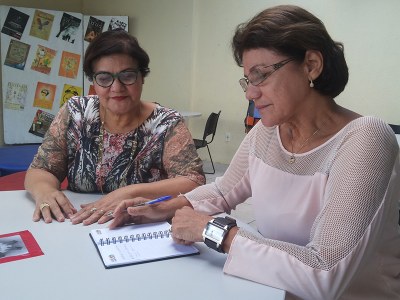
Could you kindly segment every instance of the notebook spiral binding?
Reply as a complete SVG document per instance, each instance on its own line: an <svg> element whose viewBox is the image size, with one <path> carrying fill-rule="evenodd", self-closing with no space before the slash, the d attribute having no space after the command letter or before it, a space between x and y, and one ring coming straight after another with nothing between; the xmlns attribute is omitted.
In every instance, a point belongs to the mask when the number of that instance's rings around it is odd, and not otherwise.
<svg viewBox="0 0 400 300"><path fill-rule="evenodd" d="M171 236L171 231L170 229L168 230L155 232L151 232L133 235L128 236L128 235L109 238L105 238L105 239L101 238L99 242L100 242L100 246L102 246L126 242L132 242L151 239L168 238Z"/></svg>

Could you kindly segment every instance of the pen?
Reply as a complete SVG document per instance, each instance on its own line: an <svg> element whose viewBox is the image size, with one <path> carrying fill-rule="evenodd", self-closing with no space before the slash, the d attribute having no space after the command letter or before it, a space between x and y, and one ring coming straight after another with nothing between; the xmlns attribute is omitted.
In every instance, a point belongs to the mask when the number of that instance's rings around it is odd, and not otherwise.
<svg viewBox="0 0 400 300"><path fill-rule="evenodd" d="M131 207L136 207L141 206L154 204L160 202L162 202L168 200L172 198L172 196L164 196L160 197L156 199L145 202L138 204L137 204Z"/></svg>

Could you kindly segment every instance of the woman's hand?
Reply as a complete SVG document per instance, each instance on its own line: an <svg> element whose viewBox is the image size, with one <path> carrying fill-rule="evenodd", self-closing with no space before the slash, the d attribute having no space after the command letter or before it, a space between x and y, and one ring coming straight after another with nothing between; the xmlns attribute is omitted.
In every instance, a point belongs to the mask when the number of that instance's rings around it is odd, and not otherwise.
<svg viewBox="0 0 400 300"><path fill-rule="evenodd" d="M181 244L191 244L194 242L199 242L203 241L202 234L206 224L213 218L207 215L204 215L194 211L193 208L188 207L184 207L176 211L175 215L172 219L172 224L171 228L174 241Z"/></svg>
<svg viewBox="0 0 400 300"><path fill-rule="evenodd" d="M65 218L70 218L77 211L69 200L61 190L60 192L60 185L61 183L57 177L51 173L45 170L32 168L27 170L25 177L25 189L32 197L36 203L35 209L33 215L33 221L38 222L42 217L45 223L52 223L53 218L60 222L65 221Z"/></svg>
<svg viewBox="0 0 400 300"><path fill-rule="evenodd" d="M77 211L69 200L64 193L58 190L54 190L56 191L43 193L43 195L39 197L35 197L36 205L33 216L33 221L38 222L42 217L45 223L52 223L53 216L58 222L64 222L65 218L69 218Z"/></svg>
<svg viewBox="0 0 400 300"><path fill-rule="evenodd" d="M93 202L81 205L81 209L71 217L72 224L77 224L81 223L84 225L89 225L97 222L101 224L105 223L113 219L113 214L115 209L118 205L122 201L128 197L128 196L122 193L118 190L117 190L104 196L98 200Z"/></svg>
<svg viewBox="0 0 400 300"><path fill-rule="evenodd" d="M148 201L149 199L139 197L137 198L128 200L124 200L114 211L114 219L110 225L110 229L120 226L131 223L149 223L163 221L167 220L168 217L167 210L165 210L165 206L160 203L150 205L146 205L137 207L132 206Z"/></svg>
<svg viewBox="0 0 400 300"><path fill-rule="evenodd" d="M185 197L180 196L173 199L166 201L154 204L136 207L131 207L133 206L147 201L148 199L141 198L137 198L123 201L114 211L114 219L110 225L111 229L131 223L149 223L153 222L166 221L170 219L174 216L176 210L186 206L191 206L189 202Z"/></svg>

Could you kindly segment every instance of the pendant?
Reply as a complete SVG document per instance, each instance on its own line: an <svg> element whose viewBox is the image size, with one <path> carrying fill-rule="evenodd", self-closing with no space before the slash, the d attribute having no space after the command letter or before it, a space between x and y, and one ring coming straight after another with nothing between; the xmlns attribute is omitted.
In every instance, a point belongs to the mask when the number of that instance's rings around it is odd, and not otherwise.
<svg viewBox="0 0 400 300"><path fill-rule="evenodd" d="M289 159L289 163L291 164L295 163L295 159L294 155L291 155Z"/></svg>

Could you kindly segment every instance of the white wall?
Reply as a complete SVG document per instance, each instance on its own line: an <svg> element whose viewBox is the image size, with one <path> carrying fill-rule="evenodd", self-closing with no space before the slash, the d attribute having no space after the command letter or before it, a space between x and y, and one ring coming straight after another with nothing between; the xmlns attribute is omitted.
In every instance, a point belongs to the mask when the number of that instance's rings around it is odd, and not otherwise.
<svg viewBox="0 0 400 300"><path fill-rule="evenodd" d="M193 51L192 45L193 23L193 1L179 0L137 0L117 1L119 5L115 5L115 1L99 0L94 7L93 1L84 1L83 8L83 13L87 15L94 14L102 15L106 12L113 15L124 14L129 16L129 32L137 37L141 45L148 53L150 57L150 73L145 82L143 93L143 100L156 101L161 104L183 110L189 110L191 103L191 94Z"/></svg>
<svg viewBox="0 0 400 300"><path fill-rule="evenodd" d="M205 112L212 110L222 109L221 122L216 140L211 149L216 161L228 162L243 136L243 123L245 104L244 96L237 82L242 75L242 70L234 65L229 43L236 25L247 20L266 7L278 4L297 4L309 10L322 20L333 38L344 43L346 58L349 66L350 78L347 88L337 99L339 103L365 115L376 115L389 122L400 124L400 64L398 56L400 45L400 20L397 15L400 10L400 1L394 0L379 1L369 0L304 0L298 1L218 0L197 0L195 8L196 17L195 32L196 39L195 66L196 73L194 79L196 83L193 89L193 109ZM228 143L224 142L225 132L231 132L232 141ZM197 127L191 131L198 132ZM199 128L201 122L196 122Z"/></svg>
<svg viewBox="0 0 400 300"><path fill-rule="evenodd" d="M135 34L150 56L151 73L146 81L143 98L160 102L164 105L183 110L193 110L202 112L203 117L190 119L190 130L195 137L201 136L206 118L211 111L222 111L216 138L210 147L215 161L228 163L244 136L243 122L247 105L244 95L237 81L242 75L242 70L235 65L230 48L230 41L236 25L247 20L264 8L279 4L296 4L308 9L322 20L333 38L344 43L346 56L350 71L350 79L346 91L336 99L339 103L364 115L376 115L391 123L400 124L400 64L398 56L400 45L400 19L398 15L400 8L400 1L396 0L285 0L144 0L98 0L94 2L90 0L82 0L82 13L96 15L129 15L130 33ZM225 132L231 132L231 142L225 142ZM207 158L206 150L202 149L198 151L203 158Z"/></svg>
<svg viewBox="0 0 400 300"><path fill-rule="evenodd" d="M305 0L298 1L238 0L146 0L118 1L118 7L107 0L98 0L95 8L90 1L84 1L84 14L106 12L112 15L122 11L130 16L131 30L138 38L151 57L151 73L144 90L144 98L158 101L165 105L184 110L190 109L202 112L202 118L191 119L189 126L194 137L201 137L206 117L212 111L222 110L216 139L210 147L215 161L227 163L232 157L244 136L243 121L247 104L238 82L243 70L235 65L230 48L230 41L236 25L247 20L266 7L279 4L294 4L302 6L317 15L325 24L333 38L344 43L346 56L350 71L350 79L346 91L336 99L341 104L362 114L379 116L388 122L400 124L400 86L397 82L400 74L400 64L396 54L400 44L400 20L397 15L400 10L400 1L396 0L377 1L373 0ZM231 142L225 142L225 132L231 133ZM198 151L203 158L207 158L207 152L203 149Z"/></svg>

